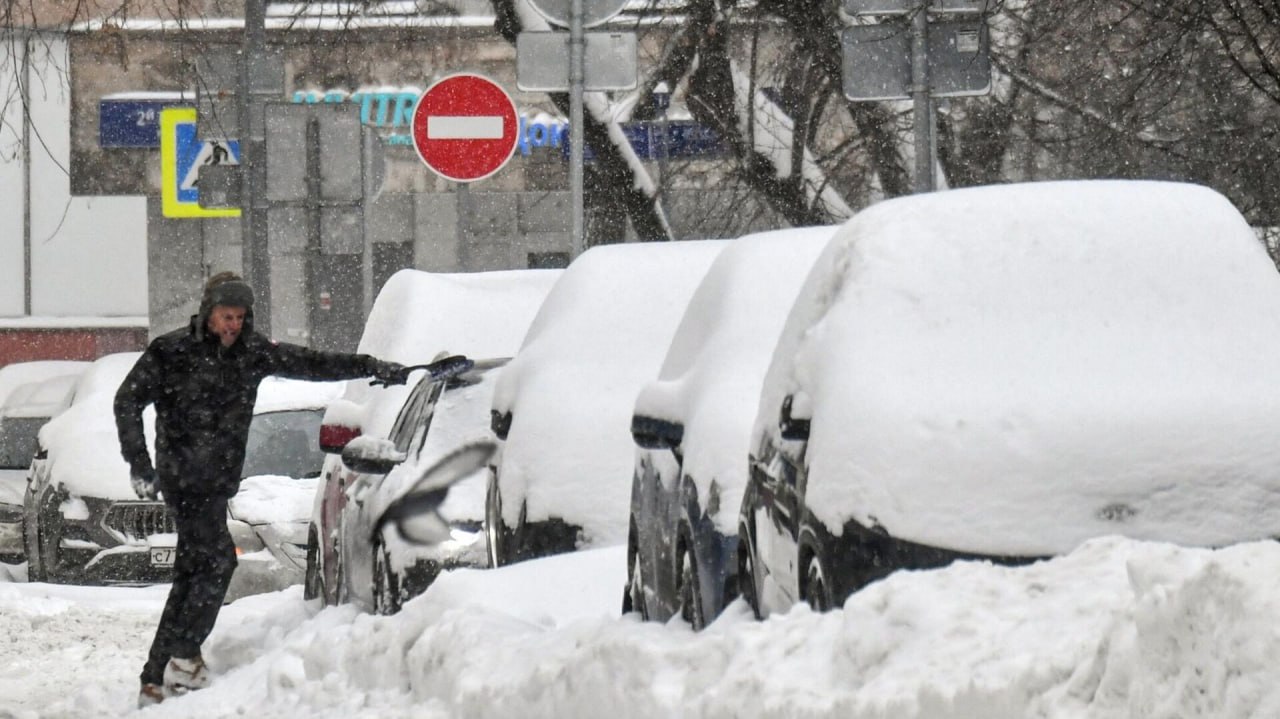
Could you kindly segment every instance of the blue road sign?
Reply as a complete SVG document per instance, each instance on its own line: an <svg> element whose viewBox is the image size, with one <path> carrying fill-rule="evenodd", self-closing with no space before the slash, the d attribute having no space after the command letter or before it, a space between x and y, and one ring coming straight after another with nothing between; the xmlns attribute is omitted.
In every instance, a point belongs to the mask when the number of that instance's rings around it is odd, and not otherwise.
<svg viewBox="0 0 1280 719"><path fill-rule="evenodd" d="M175 125L176 153L176 179L178 183L177 198L180 203L198 203L198 170L201 165L239 164L239 146L237 140L197 140L197 125L193 122Z"/></svg>
<svg viewBox="0 0 1280 719"><path fill-rule="evenodd" d="M119 147L140 148L153 148L160 146L159 118L162 109L177 107L192 107L192 102L178 96L171 98L102 98L99 103L99 146L105 148Z"/></svg>

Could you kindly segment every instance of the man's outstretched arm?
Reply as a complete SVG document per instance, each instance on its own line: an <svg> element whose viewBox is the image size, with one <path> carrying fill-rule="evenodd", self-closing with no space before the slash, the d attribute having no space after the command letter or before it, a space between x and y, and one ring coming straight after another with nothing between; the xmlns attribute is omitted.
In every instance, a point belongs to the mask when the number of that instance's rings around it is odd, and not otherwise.
<svg viewBox="0 0 1280 719"><path fill-rule="evenodd" d="M149 349L138 360L123 381L114 398L114 412L122 456L129 465L134 477L154 477L155 472L147 448L142 417L144 408L153 402L161 383L161 374L159 364L154 353Z"/></svg>

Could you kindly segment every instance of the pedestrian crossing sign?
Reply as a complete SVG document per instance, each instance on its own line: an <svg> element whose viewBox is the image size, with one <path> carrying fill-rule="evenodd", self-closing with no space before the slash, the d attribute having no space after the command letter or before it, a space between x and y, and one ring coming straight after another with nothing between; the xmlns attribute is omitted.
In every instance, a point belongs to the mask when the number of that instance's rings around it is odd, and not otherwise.
<svg viewBox="0 0 1280 719"><path fill-rule="evenodd" d="M240 209L207 209L199 205L198 175L200 166L220 164L237 165L240 157L239 146L237 140L201 140L197 138L197 111L193 108L166 108L161 111L160 121L162 214L166 217L177 218L221 217L240 217Z"/></svg>

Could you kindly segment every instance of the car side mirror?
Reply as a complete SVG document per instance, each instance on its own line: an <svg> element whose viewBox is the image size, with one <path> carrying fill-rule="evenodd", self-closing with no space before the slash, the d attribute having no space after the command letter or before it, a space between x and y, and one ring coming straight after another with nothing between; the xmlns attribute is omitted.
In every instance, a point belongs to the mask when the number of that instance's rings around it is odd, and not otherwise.
<svg viewBox="0 0 1280 719"><path fill-rule="evenodd" d="M423 472L410 488L387 507L374 524L371 541L376 541L378 535L389 522L396 525L402 537L417 544L430 545L450 539L450 526L436 511L446 498L450 487L485 468L498 449L493 441L483 440L460 446L443 457Z"/></svg>
<svg viewBox="0 0 1280 719"><path fill-rule="evenodd" d="M811 409L807 394L801 393L789 395L783 400L779 425L780 435L784 440L808 441L810 433L810 421Z"/></svg>
<svg viewBox="0 0 1280 719"><path fill-rule="evenodd" d="M644 449L675 449L682 443L684 427L681 423L639 415L632 417L631 431L633 439L637 446Z"/></svg>
<svg viewBox="0 0 1280 719"><path fill-rule="evenodd" d="M319 446L322 452L329 454L341 454L350 441L361 435L361 428L340 424L322 424L319 433Z"/></svg>
<svg viewBox="0 0 1280 719"><path fill-rule="evenodd" d="M386 474L406 459L406 454L397 450L394 443L386 439L361 436L353 439L347 443L341 454L343 463L352 470L364 474Z"/></svg>
<svg viewBox="0 0 1280 719"><path fill-rule="evenodd" d="M509 411L503 413L496 410L491 410L491 428L496 438L503 441L506 441L512 422L512 413Z"/></svg>

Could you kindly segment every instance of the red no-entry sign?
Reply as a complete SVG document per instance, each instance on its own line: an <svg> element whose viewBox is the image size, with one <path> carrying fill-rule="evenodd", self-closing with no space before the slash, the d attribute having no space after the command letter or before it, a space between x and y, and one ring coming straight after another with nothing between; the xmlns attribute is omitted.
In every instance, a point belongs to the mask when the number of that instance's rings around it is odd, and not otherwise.
<svg viewBox="0 0 1280 719"><path fill-rule="evenodd" d="M431 169L447 179L462 182L476 181L492 175L508 161L516 148L519 129L519 120L513 100L501 86L486 77L472 74L457 74L439 80L422 94L413 110L412 135L417 153Z"/></svg>

